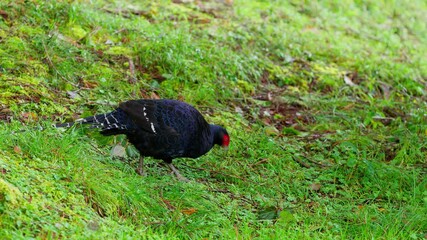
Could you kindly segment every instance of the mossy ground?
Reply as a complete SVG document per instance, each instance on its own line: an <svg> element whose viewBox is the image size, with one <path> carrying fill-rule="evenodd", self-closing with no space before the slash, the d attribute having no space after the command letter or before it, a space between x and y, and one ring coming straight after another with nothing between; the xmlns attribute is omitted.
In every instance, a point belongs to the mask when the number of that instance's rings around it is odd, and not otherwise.
<svg viewBox="0 0 427 240"><path fill-rule="evenodd" d="M426 179L427 135L426 101L427 61L427 5L425 1L158 1L7 1L0 2L0 180L0 235L2 239L38 238L123 239L139 238L156 239L299 239L303 238L372 239L422 239L427 237L427 183ZM157 160L147 159L148 176L140 177L134 172L138 155L122 136L105 138L93 131L77 127L64 131L48 128L43 131L33 130L35 126L61 122L111 110L120 102L128 99L161 97L183 100L196 106L210 122L226 126L231 135L231 145L228 153L217 149L198 159L176 159L176 165L191 183L178 182ZM125 145L127 154L124 159L113 157L110 150L117 144Z"/></svg>

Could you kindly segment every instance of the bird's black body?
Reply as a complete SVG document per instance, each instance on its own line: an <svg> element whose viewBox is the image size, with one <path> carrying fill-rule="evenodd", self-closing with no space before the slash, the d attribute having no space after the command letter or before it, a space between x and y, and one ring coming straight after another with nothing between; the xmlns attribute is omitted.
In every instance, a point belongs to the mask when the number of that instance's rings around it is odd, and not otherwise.
<svg viewBox="0 0 427 240"><path fill-rule="evenodd" d="M164 162L170 163L174 158L183 157L197 158L210 150L213 146L213 136L210 126L196 109L189 105L180 101L168 100L138 100L121 103L117 110L112 113L114 115L119 115L126 126L126 130L104 130L100 133L107 135L121 133L126 134L129 140L139 151L144 156L149 156L166 161Z"/></svg>
<svg viewBox="0 0 427 240"><path fill-rule="evenodd" d="M91 124L95 127L100 128L102 134L107 136L110 135L125 134L131 143L135 146L142 156L149 156L163 160L167 163L171 163L172 159L183 157L196 158L208 152L215 144L228 146L229 138L227 131L220 126L208 124L201 114L195 108L188 104L180 101L172 100L148 100L142 99L140 100L132 100L121 103L117 109L109 113L101 114L86 118L76 121L85 124ZM65 123L56 125L56 127L69 127L75 123Z"/></svg>

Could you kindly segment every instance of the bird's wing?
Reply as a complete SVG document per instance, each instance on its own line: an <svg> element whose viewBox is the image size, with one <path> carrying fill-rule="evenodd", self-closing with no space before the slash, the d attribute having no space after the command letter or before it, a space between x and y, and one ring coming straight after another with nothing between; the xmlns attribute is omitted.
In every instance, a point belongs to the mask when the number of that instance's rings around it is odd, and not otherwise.
<svg viewBox="0 0 427 240"><path fill-rule="evenodd" d="M156 126L158 127L157 119L155 115L157 106L147 101L142 101L131 100L119 104L119 108L123 110L133 121L139 128L149 133L157 134Z"/></svg>
<svg viewBox="0 0 427 240"><path fill-rule="evenodd" d="M174 158L182 155L182 147L181 136L178 130L171 126L168 118L176 118L177 116L173 114L173 110L174 106L169 104L164 104L160 101L144 100L130 100L119 105L119 108L123 110L133 122L133 123L139 130L127 136L137 142L137 147L141 154L151 156L162 159L169 162ZM140 143L145 143L139 147Z"/></svg>
<svg viewBox="0 0 427 240"><path fill-rule="evenodd" d="M135 100L132 100L121 103L119 106L133 121L140 129L146 132L154 134L161 132L170 136L177 136L178 134L175 129L171 127L166 125L162 119L159 119L159 112L157 108L161 106L154 101Z"/></svg>

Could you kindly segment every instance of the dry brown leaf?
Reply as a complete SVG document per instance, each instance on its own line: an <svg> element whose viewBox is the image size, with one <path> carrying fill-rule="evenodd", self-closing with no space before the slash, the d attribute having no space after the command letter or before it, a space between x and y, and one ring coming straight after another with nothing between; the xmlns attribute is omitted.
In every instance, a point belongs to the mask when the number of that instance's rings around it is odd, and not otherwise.
<svg viewBox="0 0 427 240"><path fill-rule="evenodd" d="M314 191L316 191L320 190L321 186L321 184L319 183L314 183L310 185L310 189Z"/></svg>
<svg viewBox="0 0 427 240"><path fill-rule="evenodd" d="M193 0L174 0L171 2L178 4L184 3L184 4L188 3L192 3L195 1Z"/></svg>
<svg viewBox="0 0 427 240"><path fill-rule="evenodd" d="M22 118L27 119L37 120L37 114L33 112L25 112L21 114Z"/></svg>
<svg viewBox="0 0 427 240"><path fill-rule="evenodd" d="M169 200L163 199L162 200L165 205L166 205L169 210L175 210L175 207L171 204Z"/></svg>
<svg viewBox="0 0 427 240"><path fill-rule="evenodd" d="M18 154L21 154L22 152L21 148L18 146L14 146L14 152Z"/></svg>
<svg viewBox="0 0 427 240"><path fill-rule="evenodd" d="M191 215L197 212L197 209L193 208L187 208L189 209L185 209L181 210L181 212L187 215Z"/></svg>
<svg viewBox="0 0 427 240"><path fill-rule="evenodd" d="M196 18L196 23L199 24L206 24L211 22L212 21L208 18L198 18L197 20Z"/></svg>
<svg viewBox="0 0 427 240"><path fill-rule="evenodd" d="M122 157L122 158L126 156L126 151L124 147L119 144L118 144L114 146L111 152L111 156L116 157Z"/></svg>
<svg viewBox="0 0 427 240"><path fill-rule="evenodd" d="M151 94L151 99L160 99L160 97L157 93L153 92Z"/></svg>
<svg viewBox="0 0 427 240"><path fill-rule="evenodd" d="M225 4L230 6L234 4L232 3L235 1L231 0L224 0L224 2Z"/></svg>
<svg viewBox="0 0 427 240"><path fill-rule="evenodd" d="M9 14L5 11L4 10L0 10L0 16L4 18L6 21L9 17Z"/></svg>
<svg viewBox="0 0 427 240"><path fill-rule="evenodd" d="M345 83L348 85L352 87L357 86L352 80L351 78L346 75L345 74L344 79Z"/></svg>
<svg viewBox="0 0 427 240"><path fill-rule="evenodd" d="M96 82L83 80L81 83L85 88L92 89L98 86L98 83Z"/></svg>
<svg viewBox="0 0 427 240"><path fill-rule="evenodd" d="M353 108L355 105L356 104L351 103L345 106L344 107L343 109L345 110L349 110Z"/></svg>

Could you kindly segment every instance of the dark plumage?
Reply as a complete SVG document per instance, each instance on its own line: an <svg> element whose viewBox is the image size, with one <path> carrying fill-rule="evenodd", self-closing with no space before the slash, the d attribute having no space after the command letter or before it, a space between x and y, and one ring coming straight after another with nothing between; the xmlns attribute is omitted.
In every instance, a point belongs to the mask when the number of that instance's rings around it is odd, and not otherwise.
<svg viewBox="0 0 427 240"><path fill-rule="evenodd" d="M205 154L216 144L227 148L229 144L229 136L226 130L218 125L208 124L198 110L186 103L174 100L150 100L142 99L140 100L132 100L121 103L117 109L109 113L97 115L78 120L74 123L66 123L54 125L57 127L70 127L76 123L89 124L100 129L101 134L108 136L110 135L125 134L129 140L138 150L141 156L138 171L142 175L143 156L150 156L165 161L180 180L186 180L179 173L171 163L174 158L186 157L191 158L196 158Z"/></svg>

